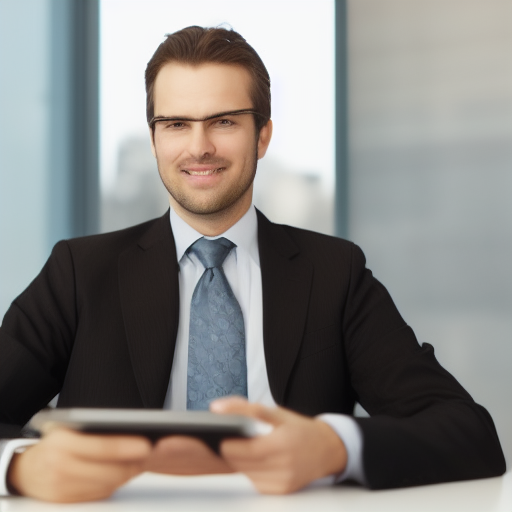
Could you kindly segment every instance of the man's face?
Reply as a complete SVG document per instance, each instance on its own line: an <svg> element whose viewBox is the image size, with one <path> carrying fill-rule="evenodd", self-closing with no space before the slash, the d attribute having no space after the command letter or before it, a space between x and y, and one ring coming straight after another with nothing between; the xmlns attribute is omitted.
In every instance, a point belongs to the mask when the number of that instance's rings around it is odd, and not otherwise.
<svg viewBox="0 0 512 512"><path fill-rule="evenodd" d="M203 119L224 112L252 109L252 102L249 94L251 82L249 73L243 68L236 66L210 63L197 66L184 65L179 63L167 63L160 71L156 79L154 89L154 106L155 117L173 117L174 121L160 121L156 123L152 140L152 150L157 160L160 176L170 195L171 203L177 212L201 216L221 213L239 217L249 208L252 198L252 186L258 159L264 156L270 140L271 123L264 127L257 138L253 114L227 115L197 122L190 119Z"/></svg>

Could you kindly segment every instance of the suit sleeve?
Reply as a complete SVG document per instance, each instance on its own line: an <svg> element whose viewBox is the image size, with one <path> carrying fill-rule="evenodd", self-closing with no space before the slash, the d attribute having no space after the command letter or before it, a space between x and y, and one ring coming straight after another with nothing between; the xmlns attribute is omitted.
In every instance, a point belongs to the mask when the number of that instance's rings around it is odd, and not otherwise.
<svg viewBox="0 0 512 512"><path fill-rule="evenodd" d="M363 433L363 461L366 478L370 487L376 489L496 476L505 473L505 462L493 422L486 410L475 403L466 391L436 360L432 346L428 344L419 345L411 328L403 321L387 291L365 267L365 258L360 249L354 245L352 254L351 275L344 321L345 347L349 364L351 381L358 400L371 417L356 419Z"/></svg>
<svg viewBox="0 0 512 512"><path fill-rule="evenodd" d="M60 390L65 374L76 327L77 317L75 300L73 264L67 243L61 242L55 246L49 259L38 276L29 286L12 304L5 316L0 331L0 438L19 437L22 426L30 419L33 414L45 406Z"/></svg>

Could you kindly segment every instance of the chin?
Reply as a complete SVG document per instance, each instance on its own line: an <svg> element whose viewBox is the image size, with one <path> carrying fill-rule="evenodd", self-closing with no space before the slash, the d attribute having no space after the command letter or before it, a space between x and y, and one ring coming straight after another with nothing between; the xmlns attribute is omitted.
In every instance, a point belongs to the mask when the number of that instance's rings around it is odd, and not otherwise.
<svg viewBox="0 0 512 512"><path fill-rule="evenodd" d="M172 197L179 206L191 214L203 216L225 214L246 202L246 197L247 189L242 193L235 193L219 196L205 198L203 201L198 201L197 198L185 197L178 194L171 194Z"/></svg>

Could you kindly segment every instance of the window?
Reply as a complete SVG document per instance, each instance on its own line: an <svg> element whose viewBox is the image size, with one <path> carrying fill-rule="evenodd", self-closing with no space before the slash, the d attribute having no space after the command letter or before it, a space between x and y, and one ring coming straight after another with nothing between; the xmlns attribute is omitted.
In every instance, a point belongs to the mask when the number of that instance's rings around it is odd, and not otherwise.
<svg viewBox="0 0 512 512"><path fill-rule="evenodd" d="M355 0L349 2L350 194L350 237L364 248L370 269L387 287L407 322L413 327L420 341L432 343L441 362L459 379L476 400L489 409L496 423L508 459L512 453L512 414L510 407L512 336L512 166L512 3L503 1Z"/></svg>
<svg viewBox="0 0 512 512"><path fill-rule="evenodd" d="M219 0L157 1L101 0L101 162L102 230L107 231L131 225L162 214L168 207L167 194L159 179L155 161L151 153L145 115L144 71L148 60L165 35L190 25L213 26L230 26L241 33L260 55L266 65L272 80L272 116L274 124L274 136L266 156L259 162L255 188L255 204L273 220L331 233L334 229L334 4L332 0L285 1L267 0Z"/></svg>

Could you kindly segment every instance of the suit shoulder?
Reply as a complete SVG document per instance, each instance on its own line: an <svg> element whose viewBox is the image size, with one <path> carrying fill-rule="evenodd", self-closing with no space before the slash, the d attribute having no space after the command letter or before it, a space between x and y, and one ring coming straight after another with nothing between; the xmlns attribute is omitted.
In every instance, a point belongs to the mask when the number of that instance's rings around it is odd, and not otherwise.
<svg viewBox="0 0 512 512"><path fill-rule="evenodd" d="M258 218L258 234L260 245L260 255L269 256L273 253L277 253L286 258L292 258L300 254L317 264L323 265L330 261L344 262L350 265L365 266L366 261L363 253L359 247L350 241L337 237L301 228L271 222L264 214L257 210Z"/></svg>
<svg viewBox="0 0 512 512"><path fill-rule="evenodd" d="M143 223L116 231L74 238L58 242L54 248L54 252L58 253L63 251L71 253L74 260L82 260L100 255L105 258L111 257L116 257L125 250L139 243L145 243L150 244L155 242L171 233L168 215L167 214L162 217L150 220Z"/></svg>
<svg viewBox="0 0 512 512"><path fill-rule="evenodd" d="M296 243L300 250L306 254L329 253L334 253L350 255L354 254L364 256L361 249L354 243L348 240L342 238L288 225L278 225L274 225L281 227L292 240Z"/></svg>
<svg viewBox="0 0 512 512"><path fill-rule="evenodd" d="M278 226L284 229L293 239L319 243L331 244L343 246L350 246L354 245L352 242L342 238L306 229L283 224L274 224L274 226Z"/></svg>

